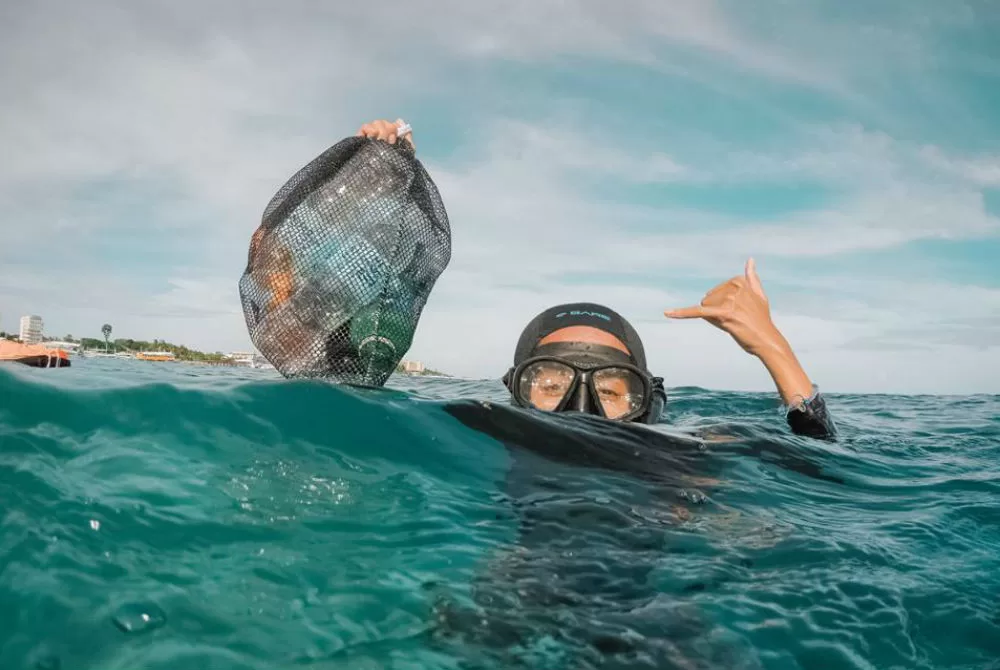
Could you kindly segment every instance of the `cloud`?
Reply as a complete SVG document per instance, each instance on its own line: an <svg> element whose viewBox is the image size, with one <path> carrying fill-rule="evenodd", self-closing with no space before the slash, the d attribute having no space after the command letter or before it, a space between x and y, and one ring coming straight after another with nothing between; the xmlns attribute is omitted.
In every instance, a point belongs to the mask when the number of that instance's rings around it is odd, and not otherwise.
<svg viewBox="0 0 1000 670"><path fill-rule="evenodd" d="M479 131L487 139L476 147L480 153L471 157L473 167L487 155L489 170L512 177L524 171L525 166L530 166L532 180L544 169L547 179L571 183L584 176L597 180L607 178L614 180L642 184L672 183L686 181L692 178L689 168L679 163L664 152L646 149L628 150L626 142L616 142L616 138L602 136L601 129L576 124L575 120L562 118L543 124L503 118L491 118L481 125ZM518 186L529 186L523 179Z"/></svg>
<svg viewBox="0 0 1000 670"><path fill-rule="evenodd" d="M957 158L948 156L939 147L930 146L922 148L921 158L933 167L962 181L985 187L1000 187L1000 155L971 158Z"/></svg>
<svg viewBox="0 0 1000 670"><path fill-rule="evenodd" d="M753 156L758 169L750 169L739 154L716 170L671 157L671 163L682 167L660 177L662 182L720 184L806 180L836 186L839 196L824 208L766 220L596 201L577 177L590 166L568 159L580 145L542 128L502 123L487 131L492 140L477 161L464 161L458 173L437 165L432 169L448 205L455 234L455 258L432 299L413 350L439 367L474 376L504 366L522 325L550 304L583 299L602 301L641 323L651 362L669 368L680 383L762 388L768 383L755 361L748 361L726 336L711 329L663 323L662 308L695 302L715 283L739 272L747 255L764 259L765 285L779 288L772 295L779 324L831 388L848 390L962 388L988 389L994 383L979 370L984 358L997 360L988 338L1000 332L1000 289L956 284L931 277L919 282L833 275L822 259L873 251L888 252L920 240L997 237L1000 221L987 212L975 182L940 173L939 166L914 161L925 149L855 128L813 130L814 143ZM932 380L915 374L909 358L960 351L961 365L938 370ZM602 162L601 177L626 183L634 180L629 160ZM859 357L871 363L876 352L896 372L873 378L848 361ZM782 261L798 262L811 257L821 263L813 274L783 267ZM591 284L569 278L603 274L629 276ZM592 137L585 148L597 156L613 145ZM477 333L470 346L439 334ZM646 156L637 152L630 160L641 163ZM690 277L705 279L693 287Z"/></svg>
<svg viewBox="0 0 1000 670"><path fill-rule="evenodd" d="M914 243L997 238L999 221L984 203L984 190L1000 184L997 152L985 143L973 156L942 139L935 117L962 119L963 128L983 125L955 95L934 97L920 68L963 61L942 55L938 30L971 31L981 18L967 6L873 9L864 21L832 7L680 0L541 4L517 0L500 11L487 3L417 0L370 7L361 3L247 5L227 0L189 9L159 2L63 4L46 1L0 9L0 80L6 95L0 111L0 309L7 315L41 311L54 329L82 334L109 319L123 336L170 339L203 348L242 349L248 345L236 290L250 235L271 195L294 171L370 117L415 117L421 154L445 197L454 230L454 259L432 296L412 352L436 367L476 376L503 369L521 325L554 302L593 298L634 318L649 341L650 358L682 383L765 388L769 380L722 334L705 325L665 323L661 309L695 300L713 284L739 272L746 255L758 255L783 326L822 376L843 388L924 388L912 372L916 360L955 361L934 370L942 388L995 388L980 370L998 358L988 339L996 328L993 286L959 286L929 270L920 286L843 273L843 260L867 253L891 276L898 253ZM776 200L773 214L714 208L711 193L749 193ZM792 184L812 186L823 198L793 209L767 189ZM901 109L897 89L935 103ZM585 85L621 76L613 96ZM875 380L860 376L859 360L886 374ZM697 202L680 197L697 189L710 195Z"/></svg>
<svg viewBox="0 0 1000 670"><path fill-rule="evenodd" d="M612 138L591 137L586 143L575 140L553 123L554 133L543 126L501 122L485 131L491 140L475 163L464 163L459 170L430 165L455 222L456 239L468 234L493 254L500 247L529 260L547 278L574 269L613 270L615 265L627 261L629 270L644 270L666 262L675 267L736 267L748 255L795 258L833 256L852 252L889 249L922 240L988 237L1000 234L1000 220L986 210L983 194L972 181L943 174L937 164L914 165L912 158L928 151L851 128L837 134L822 128L814 134L822 140L816 147L800 146L797 153L734 155L713 172L710 165L695 165L654 152L623 152ZM723 186L736 182L765 185L782 181L809 181L837 188L840 195L824 208L764 219L711 214L667 205L648 206L602 201L587 193L593 184L582 175L616 185L632 182L691 183ZM470 249L469 264L478 265L486 259ZM567 245L566 231L572 231L574 244Z"/></svg>
<svg viewBox="0 0 1000 670"><path fill-rule="evenodd" d="M784 53L772 43L743 33L714 0L626 0L612 5L598 0L572 0L551 5L521 0L504 3L502 10L487 3L469 3L458 0L418 0L385 5L385 12L371 12L366 5L342 5L332 12L339 22L349 24L357 34L375 35L388 45L398 44L408 51L415 45L455 58L500 59L530 63L565 55L643 64L691 74L687 69L672 65L661 55L665 45L716 56L734 67L811 86L825 83L825 73L800 54Z"/></svg>
<svg viewBox="0 0 1000 670"><path fill-rule="evenodd" d="M668 260L674 264L703 265L706 255L732 264L749 255L796 258L827 257L853 252L893 249L915 241L959 239L991 236L1000 233L1000 220L986 213L982 195L977 193L928 192L917 189L901 188L891 192L870 193L850 198L828 209L807 212L768 222L738 222L731 218L724 236L717 233L674 233L616 244L611 247L612 253L631 256L636 262L651 265Z"/></svg>

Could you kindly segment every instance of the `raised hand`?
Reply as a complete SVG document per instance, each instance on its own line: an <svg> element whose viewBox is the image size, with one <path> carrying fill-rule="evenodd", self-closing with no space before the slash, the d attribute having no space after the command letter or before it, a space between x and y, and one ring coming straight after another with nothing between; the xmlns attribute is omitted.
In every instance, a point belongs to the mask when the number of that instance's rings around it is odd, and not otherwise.
<svg viewBox="0 0 1000 670"><path fill-rule="evenodd" d="M784 340L771 319L768 300L757 274L754 259L747 260L743 276L734 277L710 290L701 301L700 305L664 311L665 316L676 319L701 318L730 334L745 351L758 356Z"/></svg>
<svg viewBox="0 0 1000 670"><path fill-rule="evenodd" d="M768 301L756 271L754 259L747 260L743 276L737 276L715 287L706 294L700 305L665 311L665 316L676 319L701 318L730 334L744 350L758 357L769 371L785 403L791 405L810 397L813 388L810 380L796 358L789 344L772 321Z"/></svg>
<svg viewBox="0 0 1000 670"><path fill-rule="evenodd" d="M378 120L362 125L356 135L359 136L382 140L394 145L400 136L399 129L405 122L401 119L397 119L396 123L385 120ZM415 147L412 137L412 132L407 131L401 136L413 147Z"/></svg>

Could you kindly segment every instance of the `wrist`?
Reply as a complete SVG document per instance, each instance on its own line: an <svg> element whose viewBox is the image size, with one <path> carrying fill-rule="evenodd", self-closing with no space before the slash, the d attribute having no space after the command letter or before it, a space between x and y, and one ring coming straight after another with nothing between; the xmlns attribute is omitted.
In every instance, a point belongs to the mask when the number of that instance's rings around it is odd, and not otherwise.
<svg viewBox="0 0 1000 670"><path fill-rule="evenodd" d="M799 362L789 343L775 330L774 336L766 339L754 353L761 361L774 381L784 403L789 407L813 396L814 390L813 384Z"/></svg>
<svg viewBox="0 0 1000 670"><path fill-rule="evenodd" d="M762 360L766 365L769 360L775 360L786 359L794 356L790 345L777 328L772 327L750 350L751 354Z"/></svg>
<svg viewBox="0 0 1000 670"><path fill-rule="evenodd" d="M787 413L793 411L808 411L819 397L819 387L815 384L811 382L808 396L801 393L793 393L790 398L785 401L784 408Z"/></svg>

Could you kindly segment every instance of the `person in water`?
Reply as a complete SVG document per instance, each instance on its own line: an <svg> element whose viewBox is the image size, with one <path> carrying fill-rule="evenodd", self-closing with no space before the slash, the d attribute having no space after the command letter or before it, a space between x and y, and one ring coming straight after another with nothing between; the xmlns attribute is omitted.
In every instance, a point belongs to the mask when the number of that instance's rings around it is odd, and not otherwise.
<svg viewBox="0 0 1000 670"><path fill-rule="evenodd" d="M502 378L514 402L522 407L551 412L583 412L615 421L653 423L660 421L666 401L663 380L648 371L642 340L629 322L614 310L592 302L557 305L536 316L525 328L516 344L513 365ZM701 319L728 333L744 351L760 360L771 376L786 407L788 423L795 433L816 437L833 437L836 432L823 398L802 367L790 345L771 318L769 303L752 258L748 259L743 272L711 289L698 305L664 311L665 316L672 319ZM356 134L394 144L401 139L415 148L410 129L400 121L377 120L363 125Z"/></svg>

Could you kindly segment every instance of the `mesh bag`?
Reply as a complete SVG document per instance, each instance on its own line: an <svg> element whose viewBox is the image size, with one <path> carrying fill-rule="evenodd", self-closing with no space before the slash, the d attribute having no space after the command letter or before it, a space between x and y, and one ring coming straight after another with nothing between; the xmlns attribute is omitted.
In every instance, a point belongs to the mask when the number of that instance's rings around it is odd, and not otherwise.
<svg viewBox="0 0 1000 670"><path fill-rule="evenodd" d="M337 143L293 176L270 201L250 242L248 262L238 287L251 340L260 352L285 377L323 377L350 384L377 386L384 384L410 346L419 317L436 280L450 261L451 239L447 214L435 185L407 142L390 143L356 136Z"/></svg>

